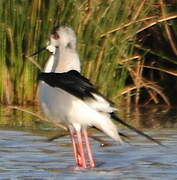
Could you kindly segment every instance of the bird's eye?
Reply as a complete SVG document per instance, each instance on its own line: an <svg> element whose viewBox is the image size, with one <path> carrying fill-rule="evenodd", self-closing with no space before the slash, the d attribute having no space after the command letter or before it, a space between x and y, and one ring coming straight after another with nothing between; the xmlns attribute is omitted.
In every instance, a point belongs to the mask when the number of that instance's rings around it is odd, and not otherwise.
<svg viewBox="0 0 177 180"><path fill-rule="evenodd" d="M52 37L56 40L58 40L60 37L56 31L53 35L52 33Z"/></svg>

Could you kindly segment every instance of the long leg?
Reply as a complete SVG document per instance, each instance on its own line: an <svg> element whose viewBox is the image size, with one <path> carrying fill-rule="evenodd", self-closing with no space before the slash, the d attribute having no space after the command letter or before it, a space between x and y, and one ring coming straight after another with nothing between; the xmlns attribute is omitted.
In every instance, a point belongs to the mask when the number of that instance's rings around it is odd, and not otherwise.
<svg viewBox="0 0 177 180"><path fill-rule="evenodd" d="M90 164L90 167L94 168L95 167L95 163L92 155L91 149L88 138L88 134L86 130L85 129L82 131L85 139L85 141L87 152Z"/></svg>
<svg viewBox="0 0 177 180"><path fill-rule="evenodd" d="M74 133L73 134L72 130L70 130L70 136L73 148L74 153L74 157L77 165L80 166L80 162L79 161L80 159L78 155L79 155L77 147L75 140Z"/></svg>
<svg viewBox="0 0 177 180"><path fill-rule="evenodd" d="M80 131L76 131L78 140L78 148L81 159L81 167L86 168L87 166L86 165L86 161L84 153L83 145L81 131L79 130Z"/></svg>

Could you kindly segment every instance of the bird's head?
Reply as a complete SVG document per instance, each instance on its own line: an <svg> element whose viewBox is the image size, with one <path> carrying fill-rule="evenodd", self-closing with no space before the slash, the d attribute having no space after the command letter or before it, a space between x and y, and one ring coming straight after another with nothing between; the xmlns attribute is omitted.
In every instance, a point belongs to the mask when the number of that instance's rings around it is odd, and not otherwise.
<svg viewBox="0 0 177 180"><path fill-rule="evenodd" d="M74 32L71 28L67 27L66 27L60 26L62 27L56 28L55 29L52 34L51 34L49 43L47 47L47 48L50 52L54 52L55 50L55 48L61 47L75 49L76 47L76 36Z"/></svg>

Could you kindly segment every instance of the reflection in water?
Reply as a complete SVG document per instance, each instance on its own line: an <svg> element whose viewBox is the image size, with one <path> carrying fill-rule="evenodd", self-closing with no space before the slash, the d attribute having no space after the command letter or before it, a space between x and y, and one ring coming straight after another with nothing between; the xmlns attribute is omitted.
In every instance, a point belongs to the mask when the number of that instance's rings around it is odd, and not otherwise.
<svg viewBox="0 0 177 180"><path fill-rule="evenodd" d="M156 105L153 106L139 106L130 108L122 109L124 108L120 109L123 111L121 113L123 118L127 120L129 122L136 127L145 128L157 129L158 128L166 128L177 127L177 109L175 108L169 108L165 106Z"/></svg>
<svg viewBox="0 0 177 180"><path fill-rule="evenodd" d="M177 131L176 126L177 122L176 118L177 116L175 108L168 110L162 106L150 107L142 107L125 110L120 113L128 122L137 127L146 128L146 132L159 140L169 148L161 147L150 142L137 134L126 129L120 129L125 133L132 137L132 139L129 144L118 145L109 138L100 133L96 132L96 136L104 139L113 145L102 148L95 140L91 139L94 156L98 165L96 169L79 170L74 167L74 162L70 141L68 137L64 137L51 142L46 141L48 137L53 136L58 130L53 128L47 124L42 124L36 123L35 118L30 115L15 111L7 111L7 109L0 109L0 122L1 126L0 135L0 160L1 164L0 169L0 179L38 179L42 180L49 179L56 180L60 178L69 179L176 179L177 175L177 149L176 145L177 141Z"/></svg>

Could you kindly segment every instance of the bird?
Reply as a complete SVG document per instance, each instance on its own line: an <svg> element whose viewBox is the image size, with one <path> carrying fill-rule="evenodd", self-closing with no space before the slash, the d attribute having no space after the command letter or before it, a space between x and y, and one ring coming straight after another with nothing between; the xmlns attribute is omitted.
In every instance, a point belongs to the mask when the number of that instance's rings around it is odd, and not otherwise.
<svg viewBox="0 0 177 180"><path fill-rule="evenodd" d="M50 120L54 120L59 122L67 127L69 132L74 153L74 157L76 162L76 166L80 168L88 168L86 167L94 168L96 167L88 137L87 129L90 127L95 127L120 144L124 143L121 137L122 133L120 133L117 126L112 119L117 121L122 124L141 135L159 144L162 144L160 142L150 136L135 128L119 118L116 114L117 110L112 102L102 95L92 83L85 77L81 75L81 66L79 56L76 47L76 34L72 28L65 26L58 26L52 33L48 44L46 48L48 50L52 53L45 66L43 72L40 72L38 78L40 82L39 89L39 98L42 109L44 113Z"/></svg>

